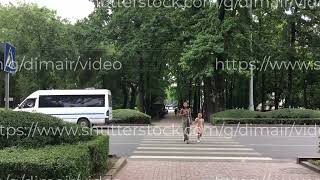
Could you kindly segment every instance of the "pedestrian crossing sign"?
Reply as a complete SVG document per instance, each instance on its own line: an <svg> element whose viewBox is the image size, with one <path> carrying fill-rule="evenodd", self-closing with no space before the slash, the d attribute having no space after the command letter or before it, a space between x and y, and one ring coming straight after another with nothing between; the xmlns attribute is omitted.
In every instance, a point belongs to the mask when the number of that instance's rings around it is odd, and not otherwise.
<svg viewBox="0 0 320 180"><path fill-rule="evenodd" d="M4 50L4 58L3 71L9 73L16 73L16 48L8 43L5 43Z"/></svg>

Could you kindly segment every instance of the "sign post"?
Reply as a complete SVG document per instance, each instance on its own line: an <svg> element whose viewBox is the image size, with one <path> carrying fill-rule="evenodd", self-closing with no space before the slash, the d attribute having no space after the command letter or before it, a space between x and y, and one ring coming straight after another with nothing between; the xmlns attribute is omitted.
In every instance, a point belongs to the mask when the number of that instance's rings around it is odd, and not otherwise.
<svg viewBox="0 0 320 180"><path fill-rule="evenodd" d="M9 100L9 96L10 82L10 78L9 73L5 73L5 108L8 109L9 109L9 102L10 104Z"/></svg>
<svg viewBox="0 0 320 180"><path fill-rule="evenodd" d="M2 45L4 53L4 58L2 70L5 72L5 108L8 109L9 109L9 100L10 94L9 96L10 84L10 74L15 74L16 72L16 48L8 43L4 43L6 44Z"/></svg>

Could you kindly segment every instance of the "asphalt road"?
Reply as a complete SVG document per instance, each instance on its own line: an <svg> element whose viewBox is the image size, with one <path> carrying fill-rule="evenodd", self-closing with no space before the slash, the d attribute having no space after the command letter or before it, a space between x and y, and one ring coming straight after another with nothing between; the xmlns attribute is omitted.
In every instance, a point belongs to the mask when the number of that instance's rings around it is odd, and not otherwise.
<svg viewBox="0 0 320 180"><path fill-rule="evenodd" d="M221 126L213 126L207 125L203 141L199 144L195 144L195 136L190 137L193 142L189 145L183 143L182 138L182 134L177 133L180 125L177 119L174 125L175 130L171 130L168 123L162 126L161 122L152 127L116 127L101 131L110 135L110 154L115 154L121 156L136 156L135 151L140 150L144 150L139 153L152 153L156 158L159 155L167 157L182 155L179 153L184 153L184 157L193 155L200 151L209 154L208 157L228 157L233 156L231 152L232 148L230 145L225 147L220 145L232 141L233 146L239 146L245 149L246 148L252 149L252 152L260 154L260 157L266 157L278 160L286 160L295 161L298 156L313 156L320 157L318 145L319 142L318 137L320 128L313 126L283 126L269 127ZM239 156L239 149L235 149L234 156ZM222 137L227 141L222 143L218 137ZM217 150L213 147L222 147L221 151ZM241 158L250 156L242 153ZM165 129L160 133L161 129ZM223 152L230 152L224 154ZM211 155L213 154L220 154L218 155Z"/></svg>

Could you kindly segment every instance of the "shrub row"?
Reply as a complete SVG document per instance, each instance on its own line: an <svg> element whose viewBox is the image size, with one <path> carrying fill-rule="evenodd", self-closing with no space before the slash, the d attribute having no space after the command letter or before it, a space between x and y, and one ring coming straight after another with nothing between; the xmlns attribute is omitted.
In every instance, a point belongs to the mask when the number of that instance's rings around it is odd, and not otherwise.
<svg viewBox="0 0 320 180"><path fill-rule="evenodd" d="M138 111L130 109L118 109L113 111L113 119L112 123L125 124L150 124L151 122L151 116L148 115Z"/></svg>
<svg viewBox="0 0 320 180"><path fill-rule="evenodd" d="M319 167L320 167L320 160L309 160L308 162Z"/></svg>
<svg viewBox="0 0 320 180"><path fill-rule="evenodd" d="M305 109L283 109L266 112L261 112L245 110L241 110L233 109L234 110L229 110L216 113L211 116L211 122L214 124L239 124L237 123L246 124L303 124L312 125L320 123L320 111Z"/></svg>
<svg viewBox="0 0 320 180"><path fill-rule="evenodd" d="M65 122L61 119L50 116L44 114L23 112L3 111L3 109L0 113L0 149L7 147L19 147L32 148L43 147L48 145L70 144L74 143L91 140L94 136L89 128L83 127L78 125Z"/></svg>
<svg viewBox="0 0 320 180"><path fill-rule="evenodd" d="M97 136L90 141L78 143L73 145L69 144L52 146L48 146L44 148L33 149L13 148L7 148L0 151L0 179L16 179L20 178L29 179L33 178L42 179L86 179L102 169L105 168L108 156L108 136Z"/></svg>

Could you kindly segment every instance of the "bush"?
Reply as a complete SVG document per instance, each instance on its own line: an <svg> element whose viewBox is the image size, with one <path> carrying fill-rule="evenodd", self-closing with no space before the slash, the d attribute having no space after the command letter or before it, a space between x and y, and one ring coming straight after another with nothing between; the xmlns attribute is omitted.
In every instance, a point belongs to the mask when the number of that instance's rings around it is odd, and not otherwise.
<svg viewBox="0 0 320 180"><path fill-rule="evenodd" d="M36 113L21 112L7 111L5 110L0 112L0 149L7 147L12 147L14 146L19 147L32 148L43 147L48 145L70 144L74 143L91 140L94 136L89 128L80 126L76 124L67 123L60 119L48 115Z"/></svg>
<svg viewBox="0 0 320 180"><path fill-rule="evenodd" d="M320 167L320 160L309 160L308 162L319 167Z"/></svg>
<svg viewBox="0 0 320 180"><path fill-rule="evenodd" d="M109 146L109 137L107 136L97 136L94 141L89 141L87 144L90 156L90 160L92 163L91 174L102 171L105 169L107 164L106 163L108 158Z"/></svg>
<svg viewBox="0 0 320 180"><path fill-rule="evenodd" d="M313 110L307 109L279 109L281 110L276 110L268 112L266 112L268 115L268 117L277 118L320 118L320 111Z"/></svg>
<svg viewBox="0 0 320 180"><path fill-rule="evenodd" d="M232 110L228 110L220 112L214 114L213 117L230 118L256 118L261 117L262 114L261 113L256 111L252 111L241 109L230 109Z"/></svg>
<svg viewBox="0 0 320 180"><path fill-rule="evenodd" d="M106 167L108 151L108 136L97 136L92 140L87 142L83 142L71 145L71 144L48 146L44 148L33 149L11 148L7 148L1 151L0 152L0 179L15 179L22 178L29 179L33 178L42 179L86 179L102 168Z"/></svg>
<svg viewBox="0 0 320 180"><path fill-rule="evenodd" d="M113 111L113 116L114 120L111 122L119 123L119 124L123 123L134 124L150 124L151 122L151 118L150 116L135 110L129 109L118 109Z"/></svg>
<svg viewBox="0 0 320 180"><path fill-rule="evenodd" d="M234 109L232 110L228 110L221 112L216 113L211 116L211 122L214 124L239 124L237 123L246 124L303 124L312 125L320 123L320 112L318 111L306 109L283 109L266 112L261 112L245 110L238 110Z"/></svg>

